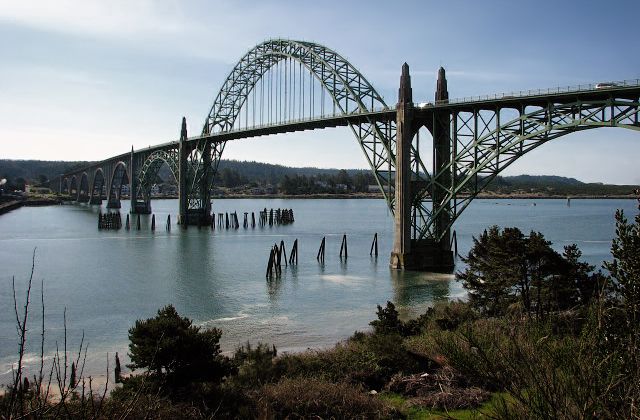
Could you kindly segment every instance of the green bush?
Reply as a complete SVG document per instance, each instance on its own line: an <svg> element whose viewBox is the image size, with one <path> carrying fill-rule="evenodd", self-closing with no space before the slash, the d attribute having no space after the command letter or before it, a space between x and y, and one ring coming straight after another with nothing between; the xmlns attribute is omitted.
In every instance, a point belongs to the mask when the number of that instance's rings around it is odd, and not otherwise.
<svg viewBox="0 0 640 420"><path fill-rule="evenodd" d="M197 382L220 382L221 378L229 374L231 367L227 358L221 355L219 342L222 332L217 329L202 330L193 324L190 319L180 316L171 304L159 310L156 317L137 321L129 331L129 344L131 364L127 365L133 370L141 368L146 369L165 381L171 386L179 386Z"/></svg>
<svg viewBox="0 0 640 420"><path fill-rule="evenodd" d="M410 373L422 371L428 368L429 361L407 351L401 336L389 334L360 334L355 338L337 345L333 349L320 351L310 351L299 354L288 354L275 359L275 366L279 377L319 377L327 380L339 382L343 381L362 385L367 388L379 390L388 382L392 375L399 372Z"/></svg>

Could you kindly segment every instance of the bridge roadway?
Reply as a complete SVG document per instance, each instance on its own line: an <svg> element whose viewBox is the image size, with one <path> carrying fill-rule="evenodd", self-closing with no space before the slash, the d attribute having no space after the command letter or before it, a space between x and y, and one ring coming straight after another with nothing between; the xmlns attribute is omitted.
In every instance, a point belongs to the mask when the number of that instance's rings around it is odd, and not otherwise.
<svg viewBox="0 0 640 420"><path fill-rule="evenodd" d="M612 96L636 101L640 96L640 79L616 83L612 87L596 88L596 84L582 85L575 88L571 87L524 91L497 95L482 96L423 103L414 103L416 118L424 119L432 114L434 110L446 110L452 113L509 108L517 109L533 106L545 107L549 103L586 102L604 100ZM396 121L396 111L393 107L365 112L354 113L346 115L329 115L316 118L288 121L190 137L186 140L187 144L209 139L213 143L271 135L360 124L375 121ZM83 173L105 163L130 159L131 153L127 152L63 174L63 178ZM134 151L134 153L152 153L156 151L167 151L178 147L178 139Z"/></svg>

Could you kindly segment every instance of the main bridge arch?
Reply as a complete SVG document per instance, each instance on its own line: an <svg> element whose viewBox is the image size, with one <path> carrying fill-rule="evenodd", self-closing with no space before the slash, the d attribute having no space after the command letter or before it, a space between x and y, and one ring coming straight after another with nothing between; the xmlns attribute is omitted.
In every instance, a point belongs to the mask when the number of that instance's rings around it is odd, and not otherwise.
<svg viewBox="0 0 640 420"><path fill-rule="evenodd" d="M605 127L615 127L640 131L640 98L611 96L596 100L577 100L565 102L551 100L533 105L526 105L526 99L520 103L504 104L488 109L479 104L475 109L453 110L450 120L451 140L451 157L445 165L434 169L428 188L423 189L417 199L422 202L440 196L440 202L432 206L433 211L427 213L423 219L415 221L419 226L416 239L432 238L438 242L446 237L453 224L474 198L488 186L493 179L514 162L529 152L550 141L575 132ZM438 228L437 221L443 218L446 224ZM505 114L511 114L511 118L504 121Z"/></svg>
<svg viewBox="0 0 640 420"><path fill-rule="evenodd" d="M302 101L298 108L302 107L304 119L319 118L314 109L314 95L325 95L312 90L311 79L315 79L330 97L334 115L341 116L368 112L388 108L383 99L362 74L344 58L331 49L312 42L277 39L259 44L244 55L229 74L213 103L202 129L203 139L185 150L184 171L193 174L185 185L181 185L187 192L181 205L181 213L189 217L189 213L208 214L210 210L209 191L227 141L215 142L207 141L207 136L234 130L242 116L241 111L245 110L245 121L248 125L248 99L258 84L263 81L270 70L278 69L285 74L279 77L282 82L275 95L284 95L284 105L280 104L279 112L267 124L284 123L287 117L283 117L282 107L296 107L296 101ZM389 206L393 209L393 181L395 170L395 121L381 121L365 118L358 124L348 123L363 151ZM309 89L305 87L306 80L302 68L309 74ZM297 74L295 69L291 70L292 63L301 67ZM310 100L305 110L305 93ZM270 78L269 91L274 94ZM301 85L296 92L296 82Z"/></svg>

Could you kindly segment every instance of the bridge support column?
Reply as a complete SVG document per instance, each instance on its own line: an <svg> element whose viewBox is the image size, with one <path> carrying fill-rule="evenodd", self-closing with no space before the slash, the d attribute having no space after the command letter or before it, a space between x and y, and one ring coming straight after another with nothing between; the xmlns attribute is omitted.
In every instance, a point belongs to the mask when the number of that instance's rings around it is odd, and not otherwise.
<svg viewBox="0 0 640 420"><path fill-rule="evenodd" d="M187 139L187 132L186 119L184 116L182 120L181 133L179 143L179 172L178 176L179 192L179 206L178 223L186 226L189 224L188 215L188 203L187 180L187 164L188 154L186 141Z"/></svg>
<svg viewBox="0 0 640 420"><path fill-rule="evenodd" d="M146 200L145 197L138 197L138 189L139 183L136 156L134 152L133 145L131 149L129 172L130 200L130 213L135 214L151 214L151 210L150 201Z"/></svg>
<svg viewBox="0 0 640 420"><path fill-rule="evenodd" d="M434 114L433 127L432 131L434 152L434 166L433 171L434 179L432 195L433 201L434 229L435 237L442 239L432 244L437 250L434 254L436 264L444 270L452 270L454 265L454 257L451 248L451 234L449 226L450 221L451 203L446 199L448 192L453 186L453 173L449 165L451 161L451 110L436 110ZM449 99L446 76L444 68L440 67L438 74L437 87L435 95L435 103L441 103Z"/></svg>
<svg viewBox="0 0 640 420"><path fill-rule="evenodd" d="M394 243L390 263L392 268L401 269L411 269L414 265L414 256L412 252L411 233L411 211L410 186L411 182L410 161L411 144L414 134L412 92L408 65L405 63L402 68L402 73L400 81L399 98L397 105L396 139L397 143L396 150L395 197L395 222Z"/></svg>
<svg viewBox="0 0 640 420"><path fill-rule="evenodd" d="M392 268L399 269L427 271L451 271L453 267L453 255L450 248L448 229L443 240L411 238L412 209L418 187L412 188L411 155L411 145L417 130L413 120L414 114L411 85L408 65L405 62L402 71L397 109L396 138L395 215L394 246L391 255L390 264ZM448 127L449 116L444 114L436 116L441 125L439 129L434 129L434 153L437 157L434 163L434 173L448 163L450 158L449 134ZM433 200L434 211L443 205L439 200L446 196L446 191L433 192ZM447 212L438 223L436 229L448 226L449 215ZM443 86L446 94L446 79ZM441 84L439 79L439 92ZM440 96L437 92L436 99ZM441 76L444 77L444 69Z"/></svg>

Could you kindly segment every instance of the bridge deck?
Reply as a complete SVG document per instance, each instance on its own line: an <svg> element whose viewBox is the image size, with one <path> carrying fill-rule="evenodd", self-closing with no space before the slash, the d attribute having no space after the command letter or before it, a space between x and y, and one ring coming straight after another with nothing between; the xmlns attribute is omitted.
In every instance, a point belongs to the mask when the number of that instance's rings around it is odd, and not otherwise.
<svg viewBox="0 0 640 420"><path fill-rule="evenodd" d="M509 108L519 109L528 106L539 106L543 107L550 102L559 103L568 103L578 100L586 102L604 100L612 97L637 101L640 97L640 79L629 82L620 82L604 88L597 88L593 85L585 85L591 88L559 88L531 91L522 91L518 93L457 99L433 103L415 104L416 113L424 115L439 109L447 109L453 112L467 112L484 109ZM396 120L396 108L386 108L369 112L341 115L332 115L303 120L289 121L197 136L187 138L189 143L204 140L219 142L270 135L359 124L374 121L385 121ZM69 172L63 175L65 177L84 172L108 162L127 161L130 157L130 153L124 153ZM134 154L174 149L178 146L178 141L174 140L146 148L135 150Z"/></svg>

